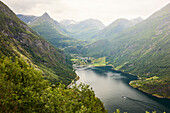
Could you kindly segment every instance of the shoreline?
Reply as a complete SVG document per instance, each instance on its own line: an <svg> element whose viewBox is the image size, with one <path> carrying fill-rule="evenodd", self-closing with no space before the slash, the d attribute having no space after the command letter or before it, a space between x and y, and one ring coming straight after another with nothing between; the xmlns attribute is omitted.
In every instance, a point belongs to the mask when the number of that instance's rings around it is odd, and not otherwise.
<svg viewBox="0 0 170 113"><path fill-rule="evenodd" d="M133 87L130 83L134 81L135 80L133 80L129 82L129 85L134 88L145 93L158 98L161 99L170 99L170 97L165 97L155 94L151 94L151 93L146 91L143 89L135 87ZM120 70L115 70L114 67L112 68L115 72L116 71L127 74L131 75L136 76L138 80L139 80L142 78L137 75L130 73L125 72Z"/></svg>
<svg viewBox="0 0 170 113"><path fill-rule="evenodd" d="M81 65L83 66L78 66L75 68L79 67L77 68L86 67L102 67L111 66L112 68L110 69L118 72L127 74L131 75L136 76L139 81L141 78L142 77L140 77L137 75L136 75L129 73L119 70L117 70L111 65L103 65L99 66L87 65ZM159 95L153 94L152 94L148 92L143 89L135 87L134 87L131 85L130 84L132 81L129 82L129 83L130 86L138 90L150 95L161 99L170 99L170 97L164 97ZM73 84L73 83L72 82L72 84Z"/></svg>
<svg viewBox="0 0 170 113"><path fill-rule="evenodd" d="M69 87L74 84L77 80L79 80L80 77L77 75L73 81L72 79L72 81L67 87L67 88L71 88Z"/></svg>
<svg viewBox="0 0 170 113"><path fill-rule="evenodd" d="M156 94L152 94L148 92L141 88L135 87L131 85L132 84L130 83L134 81L131 81L129 83L130 86L138 90L150 95L156 97L160 99L170 99L170 97L164 97Z"/></svg>

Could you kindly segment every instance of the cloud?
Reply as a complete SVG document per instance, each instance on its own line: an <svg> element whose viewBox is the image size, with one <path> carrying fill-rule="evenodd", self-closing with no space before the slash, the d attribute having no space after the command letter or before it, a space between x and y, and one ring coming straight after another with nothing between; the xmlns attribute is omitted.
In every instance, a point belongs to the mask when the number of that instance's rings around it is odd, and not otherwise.
<svg viewBox="0 0 170 113"><path fill-rule="evenodd" d="M24 12L33 8L36 7L37 4L45 4L48 2L44 0L21 0L23 1L19 0L1 0L7 4L13 9L17 12L19 12L23 11Z"/></svg>
<svg viewBox="0 0 170 113"><path fill-rule="evenodd" d="M145 18L164 6L169 3L169 0L118 0L1 0L4 2L16 13L18 13L30 15L42 15L44 12L48 12L52 18L56 19L57 20L66 19L83 20L89 18L95 18L101 20L106 24L108 24L119 18L125 18L130 19L135 18L140 16Z"/></svg>
<svg viewBox="0 0 170 113"><path fill-rule="evenodd" d="M29 14L36 15L40 15L44 12L51 11L49 12L54 11L56 11L57 12L62 10L59 8L62 8L57 6L61 6L61 0L1 0L5 3L16 13Z"/></svg>

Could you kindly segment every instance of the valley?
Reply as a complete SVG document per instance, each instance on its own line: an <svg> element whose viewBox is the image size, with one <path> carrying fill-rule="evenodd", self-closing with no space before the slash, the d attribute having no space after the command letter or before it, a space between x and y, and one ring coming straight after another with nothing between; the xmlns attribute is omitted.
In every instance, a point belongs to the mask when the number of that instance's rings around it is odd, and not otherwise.
<svg viewBox="0 0 170 113"><path fill-rule="evenodd" d="M97 113L114 112L119 113L119 109L122 112L134 113L139 112L152 112L156 111L161 112L170 112L169 108L170 90L170 8L170 3L154 13L145 19L139 17L132 19L121 18L117 19L108 25L104 25L100 20L91 18L79 21L68 19L61 20L59 21L52 18L51 14L46 12L39 16L20 14L16 14L6 5L0 1L0 108L1 106L0 112L20 112L23 110L27 112L86 112L88 113L92 111ZM126 99L122 100L125 95ZM73 85L76 81L77 85ZM115 101L107 101L111 99ZM141 101L142 98L146 101ZM126 97L126 92L128 92Z"/></svg>
<svg viewBox="0 0 170 113"><path fill-rule="evenodd" d="M169 80L170 70L169 61L170 57L169 53L170 49L170 33L169 27L170 23L169 10L169 4L167 5L144 20L139 17L135 19L129 20L121 18L116 20L109 25L105 26L98 20L91 19L83 21L78 22L71 20L65 20L58 22L54 20L46 13L32 21L32 18L28 24L28 25L54 45L57 47L59 47L69 54L76 54L79 56L90 58L93 58L100 61L95 61L87 59L85 63L81 58L77 59L75 55L72 60L79 65L104 66L111 65L117 70L135 75L142 79L138 81L134 81L132 86L162 98L170 98L169 90L170 86L170 78ZM153 77L155 76L159 79L152 79L148 81L147 79ZM104 62L99 60L104 58ZM24 16L24 14L22 18L24 22ZM28 19L29 16L25 16ZM95 28L95 31L91 30ZM49 30L51 32L45 32ZM141 85L134 85L139 84ZM62 38L59 37L62 36Z"/></svg>

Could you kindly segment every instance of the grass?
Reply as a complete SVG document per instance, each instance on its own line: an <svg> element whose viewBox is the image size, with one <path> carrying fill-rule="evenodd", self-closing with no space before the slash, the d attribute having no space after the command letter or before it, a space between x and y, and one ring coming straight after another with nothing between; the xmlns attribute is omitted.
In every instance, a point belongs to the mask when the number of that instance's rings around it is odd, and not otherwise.
<svg viewBox="0 0 170 113"><path fill-rule="evenodd" d="M79 60L77 59L71 59L71 61L74 61L72 62Z"/></svg>
<svg viewBox="0 0 170 113"><path fill-rule="evenodd" d="M159 78L160 77L154 76L146 79L147 80L155 80Z"/></svg>
<svg viewBox="0 0 170 113"><path fill-rule="evenodd" d="M106 57L101 57L103 58L94 59L92 62L94 63L91 65L96 66L106 66L107 65L106 58Z"/></svg>

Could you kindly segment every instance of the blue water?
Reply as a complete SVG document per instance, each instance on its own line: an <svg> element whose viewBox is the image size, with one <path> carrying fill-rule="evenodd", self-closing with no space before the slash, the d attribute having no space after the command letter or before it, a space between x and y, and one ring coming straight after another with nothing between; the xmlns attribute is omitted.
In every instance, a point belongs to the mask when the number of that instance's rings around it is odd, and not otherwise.
<svg viewBox="0 0 170 113"><path fill-rule="evenodd" d="M105 107L108 111L109 113L113 113L116 109L118 109L122 112L135 113L145 113L145 111L157 111L157 113L162 113L166 110L166 113L170 113L170 99L160 99L150 95L142 92L129 86L129 82L132 80L136 80L138 78L137 77L132 75L126 74L111 70L111 69L110 65L106 67L90 68L77 68L76 72L77 74L80 78L81 79L76 82L78 84L82 82L91 86L95 92L96 96L103 102ZM126 96L126 98L122 98L122 96Z"/></svg>

